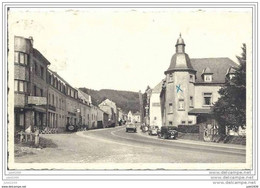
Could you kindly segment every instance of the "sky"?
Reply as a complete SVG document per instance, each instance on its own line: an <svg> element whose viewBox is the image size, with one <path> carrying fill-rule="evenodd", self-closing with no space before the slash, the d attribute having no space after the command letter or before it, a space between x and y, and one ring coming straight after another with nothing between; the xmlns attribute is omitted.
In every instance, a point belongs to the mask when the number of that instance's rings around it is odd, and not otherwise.
<svg viewBox="0 0 260 188"><path fill-rule="evenodd" d="M190 58L228 57L237 63L236 55L240 55L242 43L246 43L248 47L252 44L252 19L250 9L145 9L138 8L134 9L34 9L10 9L9 14L8 23L9 37L18 36L22 36L26 38L32 36L34 40L34 48L38 49L52 64L48 67L52 70L55 71L74 87L85 87L97 90L102 89L114 89L138 92L140 89L143 93L148 85L152 88L158 84L165 77L164 72L169 67L171 57L175 52L175 44L181 32L186 45L186 52Z"/></svg>

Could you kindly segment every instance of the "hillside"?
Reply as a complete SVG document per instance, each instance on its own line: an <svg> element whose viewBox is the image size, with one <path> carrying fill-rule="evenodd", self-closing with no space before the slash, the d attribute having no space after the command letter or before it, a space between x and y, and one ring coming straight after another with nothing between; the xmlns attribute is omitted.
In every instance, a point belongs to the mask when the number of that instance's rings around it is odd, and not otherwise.
<svg viewBox="0 0 260 188"><path fill-rule="evenodd" d="M123 91L107 89L103 89L99 90L99 91L86 88L78 88L81 90L86 93L90 95L92 99L92 103L95 105L96 105L100 104L103 100L108 99L109 99L116 103L119 108L120 108L126 113L131 110L133 112L139 111L140 110L139 105L139 96L138 92Z"/></svg>

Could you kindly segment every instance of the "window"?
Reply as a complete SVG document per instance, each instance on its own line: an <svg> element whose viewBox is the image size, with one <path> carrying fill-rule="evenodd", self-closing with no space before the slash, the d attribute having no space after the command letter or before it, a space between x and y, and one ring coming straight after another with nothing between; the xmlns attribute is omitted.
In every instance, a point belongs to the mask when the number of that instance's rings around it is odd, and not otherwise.
<svg viewBox="0 0 260 188"><path fill-rule="evenodd" d="M51 96L49 92L48 97L49 104L51 104Z"/></svg>
<svg viewBox="0 0 260 188"><path fill-rule="evenodd" d="M173 113L173 104L171 103L169 103L169 113Z"/></svg>
<svg viewBox="0 0 260 188"><path fill-rule="evenodd" d="M173 80L173 74L171 74L173 73L169 74L169 82L172 82Z"/></svg>
<svg viewBox="0 0 260 188"><path fill-rule="evenodd" d="M24 53L20 53L20 62L21 64L25 64L25 57Z"/></svg>
<svg viewBox="0 0 260 188"><path fill-rule="evenodd" d="M38 66L35 61L35 68L34 66L35 70L35 74L38 75Z"/></svg>
<svg viewBox="0 0 260 188"><path fill-rule="evenodd" d="M40 67L40 76L43 80L44 78L44 69L41 65Z"/></svg>
<svg viewBox="0 0 260 188"><path fill-rule="evenodd" d="M181 123L183 125L185 125L186 121L182 120Z"/></svg>
<svg viewBox="0 0 260 188"><path fill-rule="evenodd" d="M14 57L14 61L15 63L19 63L27 65L28 63L28 54L27 54L20 52L15 52Z"/></svg>
<svg viewBox="0 0 260 188"><path fill-rule="evenodd" d="M55 101L54 94L52 94L52 104L54 107L54 101L55 103L54 99Z"/></svg>
<svg viewBox="0 0 260 188"><path fill-rule="evenodd" d="M184 105L184 99L179 99L178 109L181 110L185 110Z"/></svg>
<svg viewBox="0 0 260 188"><path fill-rule="evenodd" d="M193 107L193 96L190 96L190 107Z"/></svg>
<svg viewBox="0 0 260 188"><path fill-rule="evenodd" d="M51 74L51 85L55 84L54 83L54 78Z"/></svg>
<svg viewBox="0 0 260 188"><path fill-rule="evenodd" d="M155 115L154 120L157 120L157 117Z"/></svg>
<svg viewBox="0 0 260 188"><path fill-rule="evenodd" d="M19 91L24 92L24 82L23 81L19 81Z"/></svg>
<svg viewBox="0 0 260 188"><path fill-rule="evenodd" d="M211 82L212 80L212 75L204 75L204 81L207 82Z"/></svg>
<svg viewBox="0 0 260 188"><path fill-rule="evenodd" d="M33 92L34 96L37 96L37 88L34 84L34 87Z"/></svg>
<svg viewBox="0 0 260 188"><path fill-rule="evenodd" d="M42 98L43 94L43 89L40 89L40 95Z"/></svg>
<svg viewBox="0 0 260 188"><path fill-rule="evenodd" d="M173 123L172 121L169 121L169 124L170 126L174 124Z"/></svg>
<svg viewBox="0 0 260 188"><path fill-rule="evenodd" d="M15 63L19 63L19 52L15 52L14 55L14 61Z"/></svg>
<svg viewBox="0 0 260 188"><path fill-rule="evenodd" d="M204 105L211 105L212 103L212 93L204 93Z"/></svg>
<svg viewBox="0 0 260 188"><path fill-rule="evenodd" d="M19 124L20 126L24 126L24 115L25 114L21 113L19 119Z"/></svg>
<svg viewBox="0 0 260 188"><path fill-rule="evenodd" d="M192 121L188 121L188 124L192 124Z"/></svg>
<svg viewBox="0 0 260 188"><path fill-rule="evenodd" d="M193 83L194 81L194 76L192 75L190 75L190 77L189 81Z"/></svg>
<svg viewBox="0 0 260 188"><path fill-rule="evenodd" d="M26 54L24 54L24 59L26 66L28 63L28 55Z"/></svg>
<svg viewBox="0 0 260 188"><path fill-rule="evenodd" d="M19 90L18 87L18 80L14 80L14 91L18 91Z"/></svg>

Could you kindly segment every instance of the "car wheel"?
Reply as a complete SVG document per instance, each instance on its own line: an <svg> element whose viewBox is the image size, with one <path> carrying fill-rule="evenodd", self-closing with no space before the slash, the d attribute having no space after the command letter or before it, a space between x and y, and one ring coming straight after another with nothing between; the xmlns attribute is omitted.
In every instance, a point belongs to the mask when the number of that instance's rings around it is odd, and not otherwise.
<svg viewBox="0 0 260 188"><path fill-rule="evenodd" d="M126 131L127 132L128 132L127 128Z"/></svg>
<svg viewBox="0 0 260 188"><path fill-rule="evenodd" d="M167 135L165 133L163 136L164 139L167 139Z"/></svg>

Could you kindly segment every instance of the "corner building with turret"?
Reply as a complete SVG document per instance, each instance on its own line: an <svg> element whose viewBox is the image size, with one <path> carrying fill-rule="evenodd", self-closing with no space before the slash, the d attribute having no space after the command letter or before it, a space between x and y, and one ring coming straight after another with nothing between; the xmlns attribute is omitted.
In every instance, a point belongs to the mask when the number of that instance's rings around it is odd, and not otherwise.
<svg viewBox="0 0 260 188"><path fill-rule="evenodd" d="M211 113L211 108L218 99L220 97L218 91L224 85L227 80L231 79L234 74L234 69L238 65L228 58L210 58L190 59L189 55L185 51L185 44L183 39L180 34L175 46L177 52L172 56L169 68L165 72L165 78L163 81L160 97L161 109L162 125L170 126L187 125L192 125L207 121Z"/></svg>

